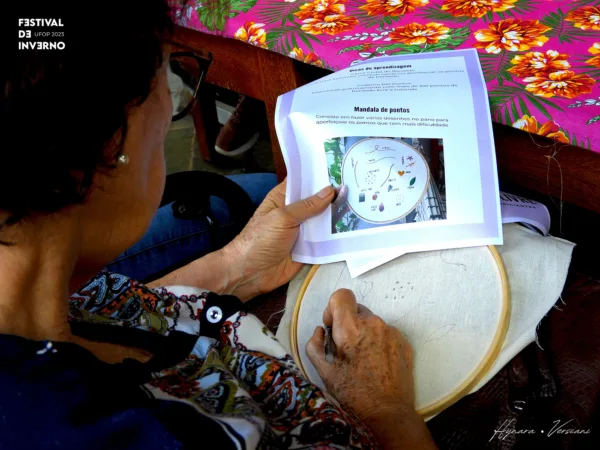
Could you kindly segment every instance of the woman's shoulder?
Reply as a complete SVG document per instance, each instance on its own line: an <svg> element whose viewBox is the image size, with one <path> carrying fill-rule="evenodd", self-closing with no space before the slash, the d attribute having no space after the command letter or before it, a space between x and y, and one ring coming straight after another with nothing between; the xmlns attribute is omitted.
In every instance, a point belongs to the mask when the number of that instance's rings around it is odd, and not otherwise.
<svg viewBox="0 0 600 450"><path fill-rule="evenodd" d="M103 271L90 280L76 293L70 297L69 316L71 322L82 322L109 325L118 325L164 335L174 331L180 331L195 335L199 335L199 313L202 309L210 292L198 288L179 286L165 288L153 289L138 281L120 274Z"/></svg>

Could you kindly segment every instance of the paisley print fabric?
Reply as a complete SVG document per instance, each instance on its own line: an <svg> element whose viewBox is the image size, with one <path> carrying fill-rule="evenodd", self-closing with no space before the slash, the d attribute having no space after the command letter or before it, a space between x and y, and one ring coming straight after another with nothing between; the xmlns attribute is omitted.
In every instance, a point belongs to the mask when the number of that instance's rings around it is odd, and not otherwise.
<svg viewBox="0 0 600 450"><path fill-rule="evenodd" d="M238 448L376 448L376 444L370 434L355 417L341 409L319 389L303 377L293 360L279 344L276 339L257 318L242 311L223 318L218 338L202 336L202 325L205 306L216 296L200 289L185 287L168 287L152 290L138 282L123 276L104 272L98 275L70 299L70 318L72 322L90 322L137 329L166 336L175 332L184 332L198 337L191 353L171 367L152 373L151 380L143 384L146 391L156 399L183 402L193 407L195 414L207 417L218 423ZM187 419L193 427L194 416Z"/></svg>

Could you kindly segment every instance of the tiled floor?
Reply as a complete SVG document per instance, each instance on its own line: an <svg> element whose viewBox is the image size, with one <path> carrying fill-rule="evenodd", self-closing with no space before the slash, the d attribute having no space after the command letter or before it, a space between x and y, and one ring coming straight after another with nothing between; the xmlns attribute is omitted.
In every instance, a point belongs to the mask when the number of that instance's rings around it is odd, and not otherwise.
<svg viewBox="0 0 600 450"><path fill-rule="evenodd" d="M192 170L202 170L224 174L225 175L246 172L274 172L274 166L270 141L262 136L252 150L252 154L238 159L226 158L216 154L212 162L207 162L202 159L198 150L198 144L191 116L188 116L172 124L166 140L165 151L168 174L178 172Z"/></svg>

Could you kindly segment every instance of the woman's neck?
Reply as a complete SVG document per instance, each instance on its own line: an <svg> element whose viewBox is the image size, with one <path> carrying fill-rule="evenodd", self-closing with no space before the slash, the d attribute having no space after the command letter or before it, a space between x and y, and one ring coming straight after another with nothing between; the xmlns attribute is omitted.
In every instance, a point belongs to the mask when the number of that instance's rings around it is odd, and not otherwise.
<svg viewBox="0 0 600 450"><path fill-rule="evenodd" d="M60 218L53 218L52 223L44 223L46 219L30 219L2 230L0 240L14 245L0 245L0 334L11 334L37 340L45 340L70 341L72 337L68 321L68 304L69 294L83 284L94 272L87 274L74 274L78 255L79 236L75 216L65 215Z"/></svg>

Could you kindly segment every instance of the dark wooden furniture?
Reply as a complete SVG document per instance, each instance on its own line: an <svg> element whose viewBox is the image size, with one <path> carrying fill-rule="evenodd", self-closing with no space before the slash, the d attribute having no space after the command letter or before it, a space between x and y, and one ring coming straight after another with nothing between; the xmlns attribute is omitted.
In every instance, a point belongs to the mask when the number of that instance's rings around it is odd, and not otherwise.
<svg viewBox="0 0 600 450"><path fill-rule="evenodd" d="M181 27L176 27L172 43L177 47L206 56L212 52L213 62L206 79L207 83L213 84L262 101L265 105L276 170L280 180L285 177L285 166L276 135L274 121L277 96L294 89L305 83L296 69L294 60L279 54L265 50L234 40L206 34ZM214 130L218 130L213 95L209 89L204 89L200 94L200 107L195 111L194 120L202 154L205 159L211 158L209 149L214 146Z"/></svg>

